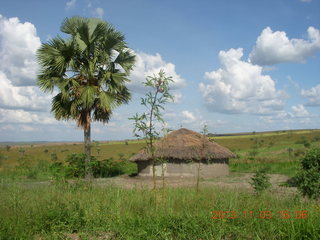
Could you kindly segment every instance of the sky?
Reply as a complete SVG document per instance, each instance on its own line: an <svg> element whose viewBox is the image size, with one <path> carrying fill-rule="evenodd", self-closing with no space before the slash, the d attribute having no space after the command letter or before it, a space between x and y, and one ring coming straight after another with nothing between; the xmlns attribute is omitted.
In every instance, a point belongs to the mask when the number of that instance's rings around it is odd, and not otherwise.
<svg viewBox="0 0 320 240"><path fill-rule="evenodd" d="M78 128L74 121L57 121L50 111L52 95L41 92L37 85L37 75L39 67L36 58L36 50L44 43L61 34L60 25L65 18L74 16L93 17L100 18L108 22L125 35L127 44L136 53L136 64L129 77L131 81L128 86L132 93L132 99L128 105L123 105L115 110L108 124L92 123L92 140L120 140L133 138L133 121L127 119L136 114L141 114L146 110L140 104L140 99L148 90L141 85L145 78L163 69L174 81L170 87L176 101L166 104L163 114L167 127L174 130L183 127L199 131L207 124L210 133L224 133L319 128L320 84L320 0L271 0L267 1L245 0L164 0L160 1L152 0L62 0L50 1L30 0L26 1L16 0L7 1L1 0L0 9L0 141L83 141L83 130Z"/></svg>

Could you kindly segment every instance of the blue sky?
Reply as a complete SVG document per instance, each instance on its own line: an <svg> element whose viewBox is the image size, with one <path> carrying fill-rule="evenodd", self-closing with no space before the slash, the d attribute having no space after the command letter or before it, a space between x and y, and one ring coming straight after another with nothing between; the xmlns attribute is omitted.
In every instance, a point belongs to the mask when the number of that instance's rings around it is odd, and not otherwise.
<svg viewBox="0 0 320 240"><path fill-rule="evenodd" d="M162 69L175 79L172 88L177 102L167 104L164 114L168 127L176 129L182 126L198 131L207 123L211 133L245 132L287 129L319 128L320 84L320 0L275 0L265 1L245 0L241 1L221 0L204 0L200 1L178 0L172 1L137 0L99 1L90 0L26 1L10 0L1 4L0 11L0 141L81 141L83 134L73 121L65 122L56 121L50 112L51 96L42 93L36 85L37 63L34 55L40 44L60 34L59 27L64 18L77 15L87 17L99 17L113 24L117 29L125 34L128 45L137 55L137 63L130 77L132 81L129 85L133 95L132 101L127 106L122 106L115 111L112 120L107 124L94 123L92 129L92 138L96 140L127 139L132 138L133 123L127 118L145 110L139 105L139 99L145 91L141 84L145 77Z"/></svg>

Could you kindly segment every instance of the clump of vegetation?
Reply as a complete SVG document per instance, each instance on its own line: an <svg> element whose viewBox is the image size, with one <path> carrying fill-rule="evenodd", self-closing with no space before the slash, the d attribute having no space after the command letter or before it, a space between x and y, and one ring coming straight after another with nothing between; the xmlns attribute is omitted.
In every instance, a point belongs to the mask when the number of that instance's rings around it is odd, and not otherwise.
<svg viewBox="0 0 320 240"><path fill-rule="evenodd" d="M54 152L52 153L51 154L51 161L57 161L58 159L58 157L56 153Z"/></svg>
<svg viewBox="0 0 320 240"><path fill-rule="evenodd" d="M320 198L320 148L316 148L309 150L301 161L301 169L299 173L297 175L295 179L296 179L297 186L304 196L307 196L315 199Z"/></svg>
<svg viewBox="0 0 320 240"><path fill-rule="evenodd" d="M134 239L149 240L151 235L153 240L172 239L178 240L193 239L270 239L270 235L274 239L320 239L320 213L311 201L295 200L291 197L286 196L279 198L272 194L254 197L245 192L213 187L200 189L198 193L185 189L164 189L165 197L159 201L157 212L154 208L154 193L143 189L127 189L108 186L92 186L80 180L73 183L64 183L27 187L20 185L1 186L0 191L1 200L0 205L0 239L72 239L65 234L72 234L74 239ZM305 219L296 219L294 214L290 219L280 219L278 212L287 209L294 213L304 211L308 214ZM109 233L112 237L101 238L93 235L98 232ZM272 219L266 219L266 212L272 212ZM237 219L232 219L231 211L235 211ZM251 216L248 211L254 211Z"/></svg>
<svg viewBox="0 0 320 240"><path fill-rule="evenodd" d="M167 77L164 71L160 70L159 74L152 76L148 76L143 84L146 88L147 87L152 89L141 99L141 105L147 108L147 112L140 115L139 116L137 112L130 120L134 120L134 136L140 138L144 138L146 143L146 149L152 160L153 179L154 189L156 188L155 167L158 163L155 157L155 150L154 144L155 140L159 138L161 133L157 130L156 126L156 122L164 124L164 119L163 121L161 110L164 110L164 105L171 100L173 102L173 95L171 95L169 86L170 82L173 82L172 77Z"/></svg>
<svg viewBox="0 0 320 240"><path fill-rule="evenodd" d="M98 161L95 157L91 156L91 162L87 163L84 160L86 156L85 154L78 154L75 153L68 155L66 160L67 164L63 164L62 162L54 162L50 167L52 175L55 179L68 178L84 178L87 168L90 168L94 178L103 177L110 177L120 175L128 172L129 164L123 156L120 160L116 161L111 158L100 161ZM89 164L87 167L86 164Z"/></svg>
<svg viewBox="0 0 320 240"><path fill-rule="evenodd" d="M252 178L250 183L251 185L254 189L255 193L259 195L260 194L267 190L267 189L271 187L270 178L267 174L267 170L266 168L262 168L262 169L257 170Z"/></svg>

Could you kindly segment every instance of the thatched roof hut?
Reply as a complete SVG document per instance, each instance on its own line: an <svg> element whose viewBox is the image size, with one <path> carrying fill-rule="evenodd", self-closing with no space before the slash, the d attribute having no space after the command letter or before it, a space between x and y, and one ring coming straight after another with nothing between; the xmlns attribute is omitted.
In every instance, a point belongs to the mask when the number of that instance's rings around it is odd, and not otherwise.
<svg viewBox="0 0 320 240"><path fill-rule="evenodd" d="M230 151L230 150L210 140L206 137L199 133L189 130L185 128L178 129L180 130L173 131L166 136L161 140L155 143L155 158L161 158L166 159L168 163L175 163L184 164L201 160L201 162L208 164L209 163L219 163L228 164L228 159L236 156ZM129 160L138 163L139 173L143 170L147 171L149 174L149 170L145 170L151 163L151 156L145 148L131 158Z"/></svg>

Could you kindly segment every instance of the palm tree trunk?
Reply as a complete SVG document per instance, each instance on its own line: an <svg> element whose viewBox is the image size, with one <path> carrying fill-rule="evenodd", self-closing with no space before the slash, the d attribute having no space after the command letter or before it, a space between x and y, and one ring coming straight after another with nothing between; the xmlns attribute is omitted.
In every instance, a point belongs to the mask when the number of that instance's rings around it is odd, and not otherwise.
<svg viewBox="0 0 320 240"><path fill-rule="evenodd" d="M88 181L89 180L92 178L92 173L90 165L91 157L91 124L89 123L87 127L84 128L84 151L86 156L85 159L85 177Z"/></svg>

